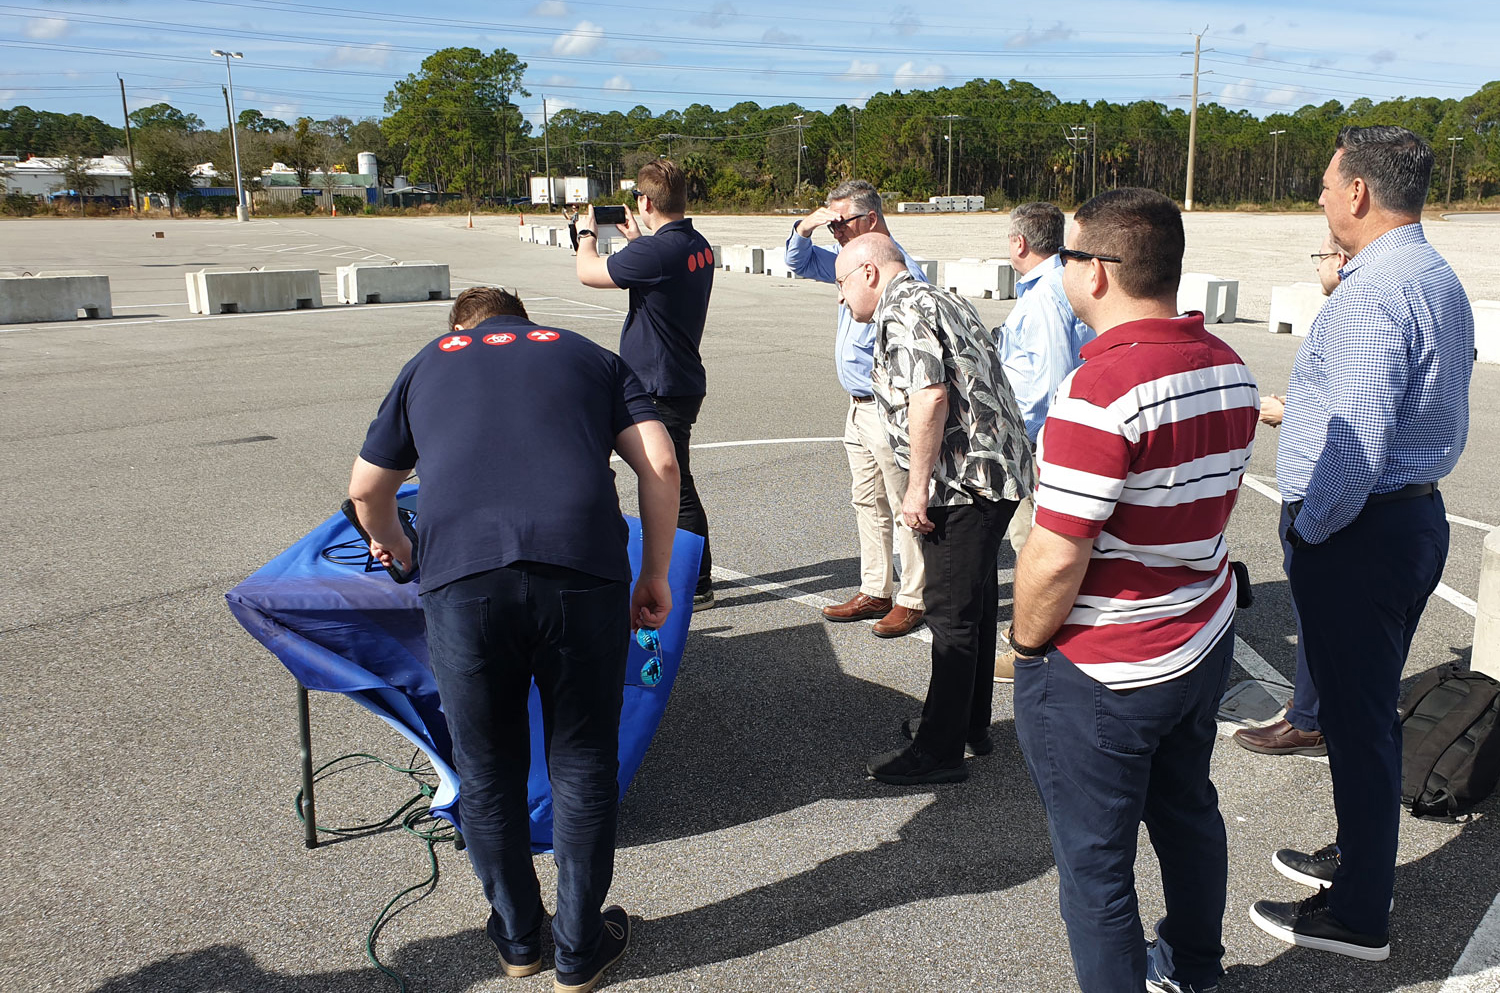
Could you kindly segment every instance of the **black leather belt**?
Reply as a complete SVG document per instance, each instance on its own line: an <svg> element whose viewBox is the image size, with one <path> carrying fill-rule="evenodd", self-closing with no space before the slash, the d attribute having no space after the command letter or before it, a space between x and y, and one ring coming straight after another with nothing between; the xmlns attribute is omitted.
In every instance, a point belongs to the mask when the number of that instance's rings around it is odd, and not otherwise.
<svg viewBox="0 0 1500 993"><path fill-rule="evenodd" d="M873 396L869 396L851 395L851 400L855 403L868 403L873 401Z"/></svg>
<svg viewBox="0 0 1500 993"><path fill-rule="evenodd" d="M1424 483L1412 483L1393 491L1379 494L1371 494L1367 499L1367 505L1371 505L1416 498L1432 494L1436 489L1436 484L1429 482Z"/></svg>

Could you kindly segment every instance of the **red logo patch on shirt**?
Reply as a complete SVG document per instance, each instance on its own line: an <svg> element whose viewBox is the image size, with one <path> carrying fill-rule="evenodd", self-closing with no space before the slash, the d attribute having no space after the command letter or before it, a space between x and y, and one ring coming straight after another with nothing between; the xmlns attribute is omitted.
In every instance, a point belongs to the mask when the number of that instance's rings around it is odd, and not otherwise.
<svg viewBox="0 0 1500 993"><path fill-rule="evenodd" d="M696 254L697 264L699 268L706 268L708 264L704 251L700 251Z"/></svg>
<svg viewBox="0 0 1500 993"><path fill-rule="evenodd" d="M482 338L483 342L489 345L503 345L511 343L517 340L517 336L510 333L493 333Z"/></svg>
<svg viewBox="0 0 1500 993"><path fill-rule="evenodd" d="M528 339L537 342L549 342L558 340L561 336L557 331L542 329L530 332L527 336Z"/></svg>
<svg viewBox="0 0 1500 993"><path fill-rule="evenodd" d="M690 273L691 272L695 271L698 266L697 256L690 254L687 259L687 267Z"/></svg>
<svg viewBox="0 0 1500 993"><path fill-rule="evenodd" d="M711 248L705 250L704 254L707 262L710 266L714 264L714 257Z"/></svg>
<svg viewBox="0 0 1500 993"><path fill-rule="evenodd" d="M441 341L439 345L440 349L446 352L450 352L460 350L468 346L472 340L470 337L462 335L453 335Z"/></svg>

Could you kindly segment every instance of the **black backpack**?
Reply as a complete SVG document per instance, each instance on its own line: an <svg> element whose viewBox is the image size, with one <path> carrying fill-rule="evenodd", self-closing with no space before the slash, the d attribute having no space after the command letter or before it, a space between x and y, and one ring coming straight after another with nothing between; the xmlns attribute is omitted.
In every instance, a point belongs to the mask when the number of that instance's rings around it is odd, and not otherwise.
<svg viewBox="0 0 1500 993"><path fill-rule="evenodd" d="M1417 817L1451 818L1461 815L1490 795L1500 778L1500 736L1495 733L1500 714L1500 681L1451 663L1428 672L1412 686L1398 708L1403 734L1402 765L1402 803Z"/></svg>

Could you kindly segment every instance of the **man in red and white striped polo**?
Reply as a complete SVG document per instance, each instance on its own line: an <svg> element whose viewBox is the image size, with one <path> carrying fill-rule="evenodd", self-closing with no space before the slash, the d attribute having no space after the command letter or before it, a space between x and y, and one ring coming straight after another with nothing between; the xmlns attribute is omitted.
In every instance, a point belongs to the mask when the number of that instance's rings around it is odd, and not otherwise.
<svg viewBox="0 0 1500 993"><path fill-rule="evenodd" d="M1185 240L1180 213L1169 199L1145 189L1120 189L1098 196L1078 209L1063 257L1065 291L1078 317L1100 332L1082 351L1084 363L1060 384L1041 434L1035 528L1018 562L1011 643L1016 649L1015 728L1031 774L1046 807L1075 970L1083 993L1213 990L1223 970L1221 938L1227 875L1226 837L1209 768L1216 732L1215 716L1232 660L1235 585L1222 535L1252 450L1258 411L1258 386L1235 352L1205 329L1201 313L1179 315L1175 302ZM1139 822L1145 821L1160 862L1167 912L1150 947L1144 940L1133 882Z"/></svg>

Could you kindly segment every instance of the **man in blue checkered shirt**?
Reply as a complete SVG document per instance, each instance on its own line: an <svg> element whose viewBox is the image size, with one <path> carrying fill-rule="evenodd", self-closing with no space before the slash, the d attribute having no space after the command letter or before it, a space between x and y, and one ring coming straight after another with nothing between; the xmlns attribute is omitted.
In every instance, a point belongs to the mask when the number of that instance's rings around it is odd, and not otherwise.
<svg viewBox="0 0 1500 993"><path fill-rule="evenodd" d="M1401 776L1401 730L1396 716L1402 668L1424 606L1441 578L1449 544L1448 523L1437 483L1454 468L1466 441L1475 326L1468 298L1448 263L1426 242L1420 222L1434 158L1424 139L1401 127L1344 128L1323 179L1322 204L1334 241L1350 258L1339 272L1341 283L1315 321L1294 362L1278 449L1277 477L1286 505L1284 537L1292 549L1288 572L1328 753L1339 829L1336 842L1309 854L1284 848L1272 857L1280 872L1319 891L1298 903L1256 902L1250 916L1261 929L1289 943L1376 961L1389 957L1388 918L1393 892Z"/></svg>

